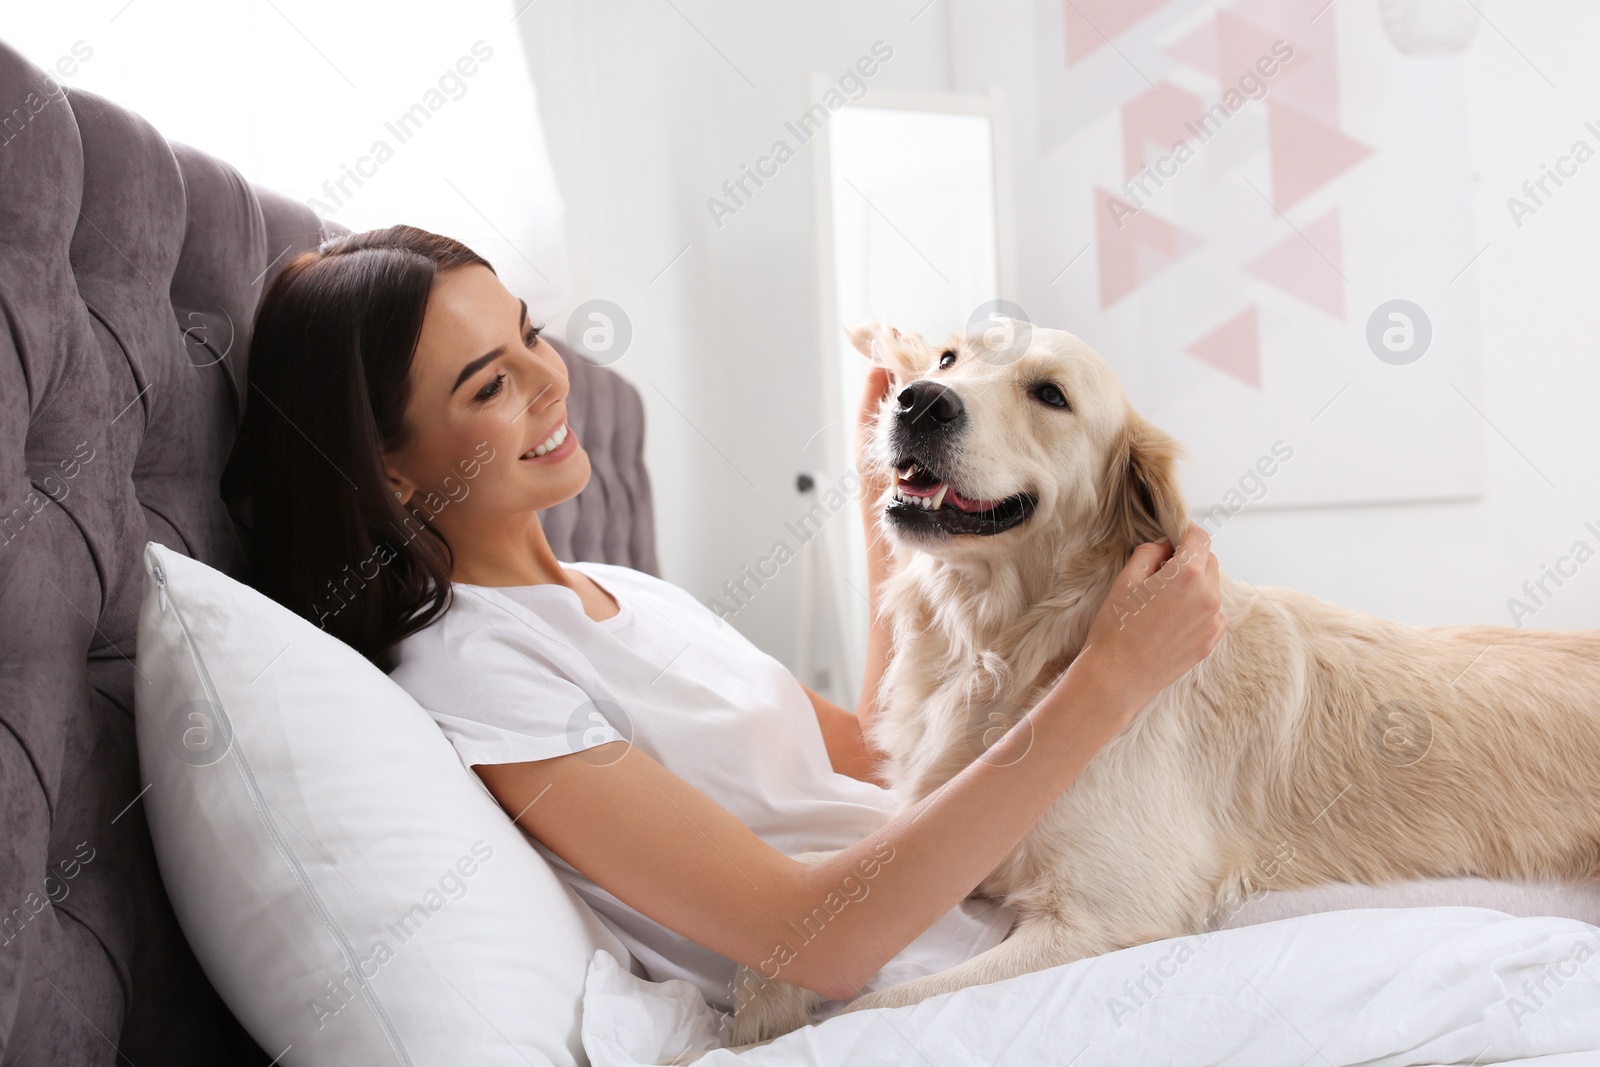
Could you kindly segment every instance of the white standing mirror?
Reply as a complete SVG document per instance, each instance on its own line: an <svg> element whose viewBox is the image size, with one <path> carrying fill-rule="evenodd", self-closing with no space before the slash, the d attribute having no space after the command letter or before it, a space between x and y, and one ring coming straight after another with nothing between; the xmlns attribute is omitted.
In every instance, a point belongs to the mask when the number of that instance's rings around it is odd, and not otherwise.
<svg viewBox="0 0 1600 1067"><path fill-rule="evenodd" d="M883 319L904 330L939 338L985 317L996 300L1016 301L1014 243L1004 99L998 89L988 95L875 91L833 113L813 156L819 335L823 340L823 407L827 428L810 447L820 467L843 472L853 469L854 419L868 364L846 338L843 327L865 318ZM851 507L843 522L829 524L821 573L811 574L800 643L802 671L811 671L817 658L832 664L820 674L835 701L852 708L859 695L868 625L866 559L858 508ZM812 655L812 621L820 605L831 622L820 631L834 635L834 646ZM815 102L832 84L821 78L812 87Z"/></svg>

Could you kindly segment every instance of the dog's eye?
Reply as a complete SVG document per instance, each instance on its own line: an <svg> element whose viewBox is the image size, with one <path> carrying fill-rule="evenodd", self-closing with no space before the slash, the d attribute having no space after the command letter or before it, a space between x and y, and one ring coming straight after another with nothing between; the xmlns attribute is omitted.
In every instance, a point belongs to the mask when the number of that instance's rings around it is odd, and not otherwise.
<svg viewBox="0 0 1600 1067"><path fill-rule="evenodd" d="M1069 404L1064 394L1055 384L1047 382L1036 387L1033 391L1033 395L1045 403L1055 407L1068 408Z"/></svg>
<svg viewBox="0 0 1600 1067"><path fill-rule="evenodd" d="M944 369L949 367L955 363L958 356L954 350L946 350L940 357L938 365L939 369Z"/></svg>

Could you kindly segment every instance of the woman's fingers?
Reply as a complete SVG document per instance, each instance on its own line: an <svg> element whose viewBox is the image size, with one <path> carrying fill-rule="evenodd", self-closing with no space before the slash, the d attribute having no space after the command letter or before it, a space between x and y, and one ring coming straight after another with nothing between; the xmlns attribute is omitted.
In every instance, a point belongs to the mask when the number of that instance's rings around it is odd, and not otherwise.
<svg viewBox="0 0 1600 1067"><path fill-rule="evenodd" d="M1160 570L1174 555L1172 547L1167 541L1143 543L1135 547L1122 576L1129 581L1136 583L1147 579Z"/></svg>
<svg viewBox="0 0 1600 1067"><path fill-rule="evenodd" d="M1143 701L1178 678L1212 651L1227 626L1221 610L1220 569L1205 529L1191 523L1176 551L1167 540L1137 545L1092 622L1087 644L1100 646L1100 655L1120 676L1121 682Z"/></svg>
<svg viewBox="0 0 1600 1067"><path fill-rule="evenodd" d="M869 370L864 384L856 421L856 468L869 499L876 499L889 485L888 471L879 468L872 456L873 436L882 402L892 387L893 379L887 368L875 363Z"/></svg>
<svg viewBox="0 0 1600 1067"><path fill-rule="evenodd" d="M861 413L864 418L870 416L887 393L889 375L887 369L878 364L869 369L864 385L861 400Z"/></svg>

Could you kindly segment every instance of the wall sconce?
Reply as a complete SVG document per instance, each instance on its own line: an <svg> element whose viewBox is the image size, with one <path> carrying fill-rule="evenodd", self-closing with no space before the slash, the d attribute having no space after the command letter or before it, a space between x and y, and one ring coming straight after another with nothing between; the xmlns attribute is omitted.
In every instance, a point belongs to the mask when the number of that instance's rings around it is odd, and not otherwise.
<svg viewBox="0 0 1600 1067"><path fill-rule="evenodd" d="M1474 36L1481 18L1478 6L1486 0L1379 0L1380 12L1389 37L1400 51L1409 55L1440 55L1463 51Z"/></svg>

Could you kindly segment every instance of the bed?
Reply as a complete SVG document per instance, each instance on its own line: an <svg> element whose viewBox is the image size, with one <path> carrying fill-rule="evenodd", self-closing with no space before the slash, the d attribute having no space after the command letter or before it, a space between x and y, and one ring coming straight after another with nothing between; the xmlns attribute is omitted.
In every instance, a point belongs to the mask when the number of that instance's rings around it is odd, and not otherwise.
<svg viewBox="0 0 1600 1067"><path fill-rule="evenodd" d="M332 232L306 206L251 184L223 161L165 139L140 118L93 94L61 90L47 75L0 42L1 172L0 272L3 477L0 534L0 774L8 816L0 849L0 1060L15 1065L270 1063L215 991L180 929L155 861L143 805L131 701L143 544L153 539L231 575L241 576L250 510L227 471L243 398L249 324L262 291L286 261ZM893 1011L850 1013L742 1054L722 1048L725 1021L675 983L649 984L603 951L590 962L581 1021L584 1052L602 1066L700 1058L703 1063L1595 1063L1600 1045L1599 887L1510 886L1469 879L1377 889L1349 886L1261 896L1220 919L1180 967L1171 962L1181 943L1159 942ZM640 397L620 376L563 352L574 380L572 417L592 457L595 477L580 496L544 514L558 556L657 570Z"/></svg>
<svg viewBox="0 0 1600 1067"><path fill-rule="evenodd" d="M843 1014L741 1053L726 1048L726 1027L685 983L646 984L598 952L588 974L583 1023L584 1045L595 1067L639 1067L644 1064L694 1063L701 1067L796 1067L803 1064L1003 1065L1036 1064L1088 1067L1165 1064L1354 1067L1420 1067L1437 1064L1593 1067L1600 1053L1600 929L1570 918L1519 918L1477 907L1425 907L1327 912L1148 944L931 999L915 1006Z"/></svg>

